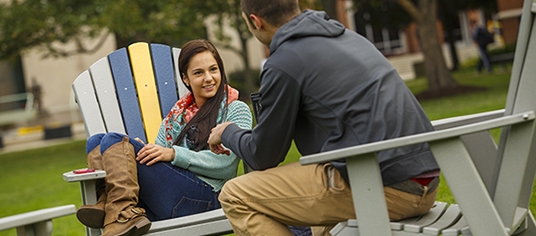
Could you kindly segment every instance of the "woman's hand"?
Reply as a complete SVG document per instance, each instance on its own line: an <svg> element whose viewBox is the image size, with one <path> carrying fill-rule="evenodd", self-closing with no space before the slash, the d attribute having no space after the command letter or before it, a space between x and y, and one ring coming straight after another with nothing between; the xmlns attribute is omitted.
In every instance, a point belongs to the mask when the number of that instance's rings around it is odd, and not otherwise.
<svg viewBox="0 0 536 236"><path fill-rule="evenodd" d="M172 148L166 148L158 145L152 144L146 144L137 154L136 160L140 162L140 164L146 164L148 166L152 165L160 161L165 161L169 162L173 160L175 156L175 150Z"/></svg>

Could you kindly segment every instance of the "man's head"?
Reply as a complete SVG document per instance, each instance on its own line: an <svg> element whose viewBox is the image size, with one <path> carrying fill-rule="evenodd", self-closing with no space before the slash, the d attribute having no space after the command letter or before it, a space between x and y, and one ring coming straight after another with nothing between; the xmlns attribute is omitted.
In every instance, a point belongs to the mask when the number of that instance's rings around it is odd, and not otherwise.
<svg viewBox="0 0 536 236"><path fill-rule="evenodd" d="M301 12L298 5L298 0L273 0L268 2L265 0L241 0L241 5L243 13L243 16L247 23L250 30L255 36L260 41L264 44L269 45L271 38L277 29L289 21Z"/></svg>
<svg viewBox="0 0 536 236"><path fill-rule="evenodd" d="M471 29L472 28L473 28L477 26L478 25L478 21L474 19L470 19L469 24Z"/></svg>

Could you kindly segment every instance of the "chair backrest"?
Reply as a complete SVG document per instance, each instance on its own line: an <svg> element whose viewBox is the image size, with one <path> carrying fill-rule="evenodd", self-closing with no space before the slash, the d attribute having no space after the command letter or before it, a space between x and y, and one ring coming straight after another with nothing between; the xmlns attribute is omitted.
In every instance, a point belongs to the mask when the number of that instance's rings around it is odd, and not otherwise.
<svg viewBox="0 0 536 236"><path fill-rule="evenodd" d="M99 133L114 132L125 133L132 137L138 137L147 143L153 143L155 139L162 120L179 98L187 92L182 82L177 68L180 49L159 44L135 43L126 48L121 48L94 63L90 68L79 75L73 83L72 87L84 121L87 137Z"/></svg>
<svg viewBox="0 0 536 236"><path fill-rule="evenodd" d="M528 209L532 192L536 170L536 145L534 124L529 122L502 129L500 141L498 145L495 189L492 197L503 222L507 228L515 228L514 222L519 209ZM507 101L504 115L520 114L529 111L536 111L536 67L532 64L536 59L536 30L535 19L536 8L531 7L536 4L536 0L526 0L524 3L515 55Z"/></svg>

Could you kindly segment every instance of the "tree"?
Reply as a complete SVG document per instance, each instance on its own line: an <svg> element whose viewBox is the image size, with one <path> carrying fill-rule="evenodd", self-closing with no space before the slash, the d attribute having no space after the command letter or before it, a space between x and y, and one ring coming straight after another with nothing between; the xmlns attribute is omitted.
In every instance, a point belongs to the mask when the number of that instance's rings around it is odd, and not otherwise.
<svg viewBox="0 0 536 236"><path fill-rule="evenodd" d="M13 59L18 57L19 53L27 49L40 46L49 50L53 54L57 52L53 45L54 42L64 43L72 40L76 42L80 38L85 37L92 38L96 37L102 29L94 25L85 19L91 19L98 15L98 10L86 1L55 1L55 4L49 4L45 1L34 0L20 1L13 0L9 4L0 2L0 60L7 59ZM79 26L83 24L88 26L84 28ZM92 49L86 49L88 52Z"/></svg>
<svg viewBox="0 0 536 236"><path fill-rule="evenodd" d="M394 0L409 14L416 24L418 28L418 35L420 40L422 52L424 56L425 66L425 74L428 80L428 88L427 92L431 94L439 94L458 89L459 85L458 84L451 75L445 61L438 36L437 23L438 18L437 15L437 0L418 0L418 5L409 0Z"/></svg>
<svg viewBox="0 0 536 236"><path fill-rule="evenodd" d="M217 13L214 22L219 26L214 33L219 42L215 44L219 46L228 49L238 55L244 66L244 73L240 73L245 78L242 78L244 83L244 91L240 94L249 94L257 89L254 81L257 77L249 62L249 51L247 45L248 41L252 39L252 35L248 28L247 24L243 18L240 4L240 0L221 0L219 5L222 10ZM232 43L232 36L228 35L224 30L224 25L227 24L236 31L239 41L238 47ZM248 97L243 99L249 99Z"/></svg>
<svg viewBox="0 0 536 236"><path fill-rule="evenodd" d="M27 0L21 1L13 0L8 4L0 2L0 60L15 58L22 52L28 49L38 48L43 50L45 56L63 57L74 54L90 53L99 49L109 34L115 34L117 49L138 41L156 42L178 47L187 41L194 38L208 38L204 20L209 16L216 16L213 23L217 26L214 34L219 41L215 45L228 49L237 54L243 63L245 70L246 95L255 90L254 77L248 58L249 52L247 46L248 40L252 38L245 22L241 17L240 0L214 0L208 1L186 0L163 0L159 1L147 0L103 0L81 1L59 0L52 1L42 0ZM236 45L231 43L231 37L225 34L223 28L226 23L235 29L240 43ZM90 48L82 43L89 38L98 39L99 44ZM62 43L74 42L76 48L67 52Z"/></svg>
<svg viewBox="0 0 536 236"><path fill-rule="evenodd" d="M0 60L16 57L27 49L41 48L46 56L55 56L59 57L82 53L90 53L98 49L101 43L92 48L83 44L83 39L99 39L102 43L108 34L115 34L117 47L123 47L135 41L147 41L163 43L175 46L179 46L189 39L195 38L206 37L206 32L203 21L207 15L222 10L223 5L216 1L176 0L157 1L149 0L116 0L112 1L104 0L81 1L59 0L52 1L42 0L13 0L8 3L0 3ZM75 42L76 50L66 51L61 43Z"/></svg>

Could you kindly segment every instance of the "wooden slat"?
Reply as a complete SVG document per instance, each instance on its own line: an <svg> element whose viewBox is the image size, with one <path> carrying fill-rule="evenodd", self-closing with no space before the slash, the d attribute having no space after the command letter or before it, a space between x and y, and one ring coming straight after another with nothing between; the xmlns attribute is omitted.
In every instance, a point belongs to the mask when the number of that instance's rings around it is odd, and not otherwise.
<svg viewBox="0 0 536 236"><path fill-rule="evenodd" d="M222 209L217 209L201 213L165 220L153 222L152 226L147 235L213 235L215 234L219 235L223 233L232 233L232 228Z"/></svg>
<svg viewBox="0 0 536 236"><path fill-rule="evenodd" d="M158 99L154 74L148 43L135 43L128 47L134 80L137 90L141 113L147 139L146 142L150 143L154 143L162 118L159 101Z"/></svg>
<svg viewBox="0 0 536 236"><path fill-rule="evenodd" d="M466 221L463 215L462 215L460 219L453 225L442 231L443 236L457 236L462 233L462 230L465 229L465 231L468 231L468 226Z"/></svg>
<svg viewBox="0 0 536 236"><path fill-rule="evenodd" d="M61 206L48 208L15 215L6 217L0 218L0 232L7 229L16 228L21 226L30 225L41 222L51 220L54 218L70 215L76 212L76 206L73 204Z"/></svg>
<svg viewBox="0 0 536 236"><path fill-rule="evenodd" d="M156 232L164 231L169 230L175 228L180 228L193 225L198 225L203 223L210 222L218 220L226 220L226 216L221 208L219 209L213 210L197 214L190 215L186 216L153 222L152 226L148 233L150 234Z"/></svg>
<svg viewBox="0 0 536 236"><path fill-rule="evenodd" d="M189 90L187 89L182 81L182 76L179 71L178 62L178 58L180 54L181 50L182 49L177 48L173 48L174 68L175 68L176 80L178 89L179 97L179 98L185 95L185 94L189 92Z"/></svg>
<svg viewBox="0 0 536 236"><path fill-rule="evenodd" d="M170 47L166 45L156 44L151 44L150 46L155 75L158 92L158 96L160 100L160 108L162 113L162 117L165 117L170 110L178 99L178 94L175 79L175 73L173 65L173 58Z"/></svg>
<svg viewBox="0 0 536 236"><path fill-rule="evenodd" d="M126 133L117 98L115 86L113 80L112 75L107 57L103 57L92 65L89 70L92 76L94 85L100 106L105 125L108 132L113 132Z"/></svg>
<svg viewBox="0 0 536 236"><path fill-rule="evenodd" d="M106 131L103 118L98 114L102 114L99 106L97 100L92 81L90 75L89 71L86 70L77 77L73 83L72 86L74 94L84 121L85 128L87 137L99 133L105 133Z"/></svg>
<svg viewBox="0 0 536 236"><path fill-rule="evenodd" d="M138 137L146 142L147 141L142 120L135 86L134 85L129 59L125 48L121 48L109 54L108 58L115 84L122 115L125 117L124 123L127 134L132 137Z"/></svg>
<svg viewBox="0 0 536 236"><path fill-rule="evenodd" d="M428 235L440 235L441 231L457 222L461 217L461 212L457 204L451 204L446 211L437 221L430 225L423 228L422 230L423 234Z"/></svg>
<svg viewBox="0 0 536 236"><path fill-rule="evenodd" d="M433 210L430 211L426 214L420 217L416 218L408 219L400 221L399 222L404 224L404 231L408 232L417 233L421 232L421 229L424 227L432 224L438 220L444 212L446 208L447 204L448 203L442 202L436 202L434 206L433 205Z"/></svg>

